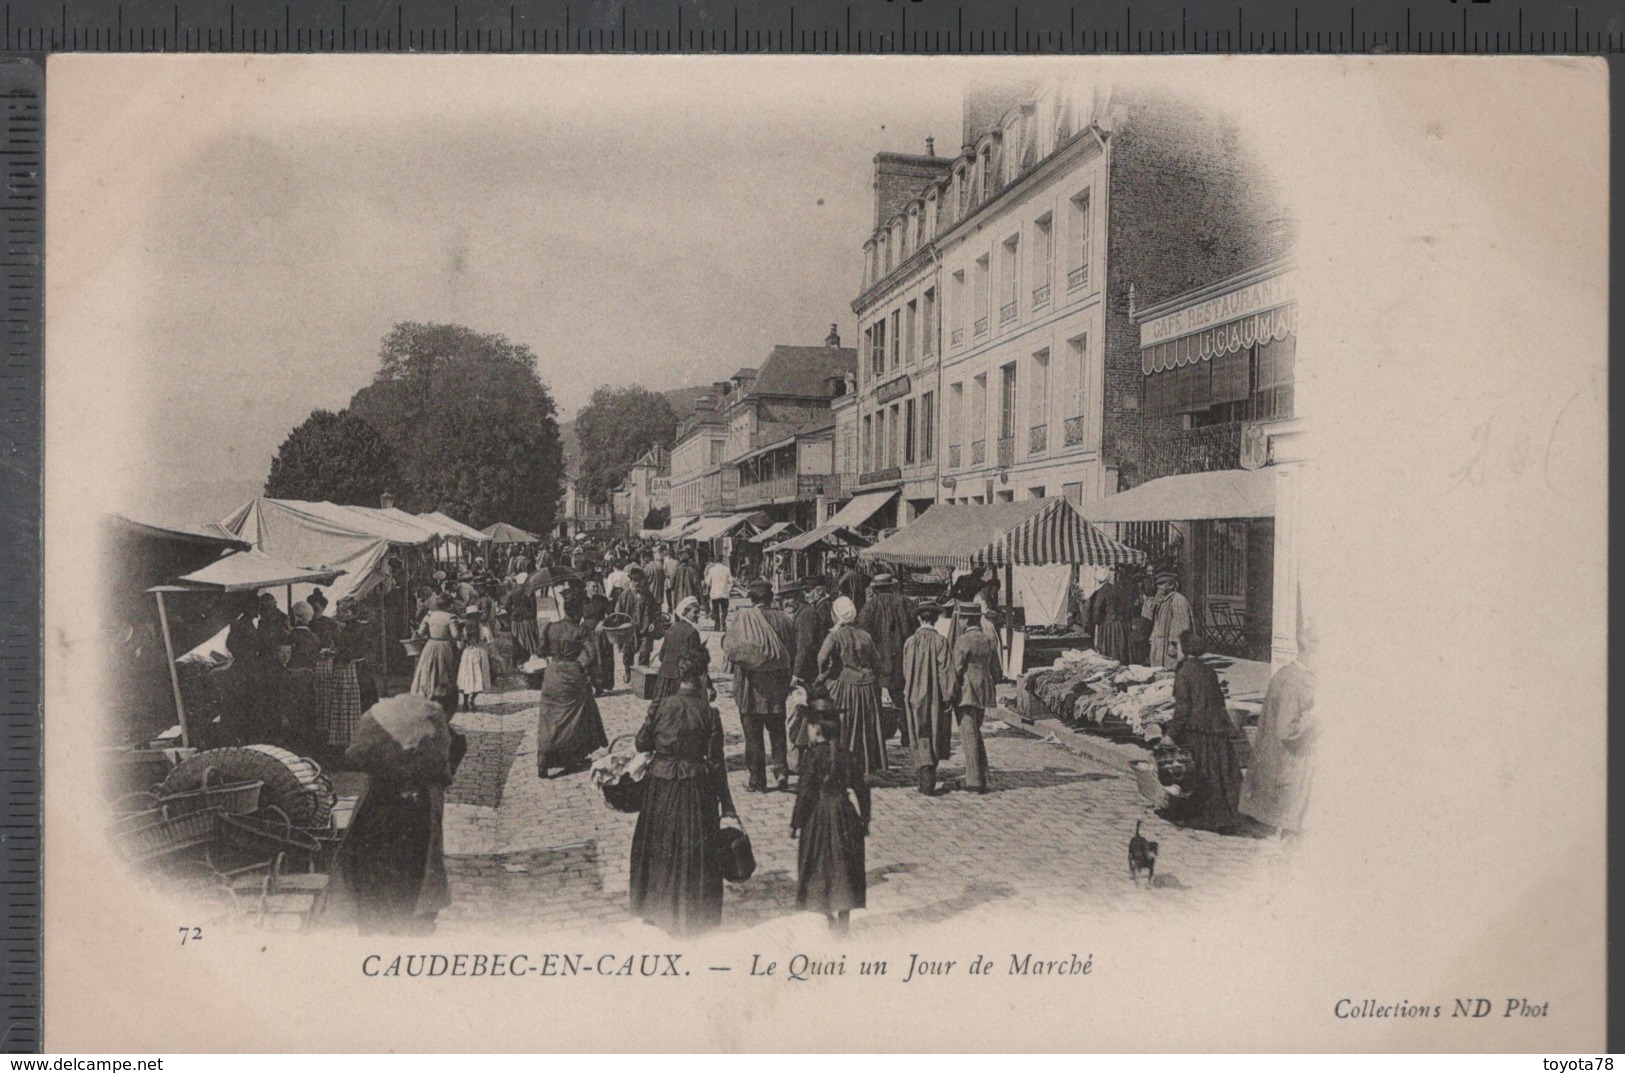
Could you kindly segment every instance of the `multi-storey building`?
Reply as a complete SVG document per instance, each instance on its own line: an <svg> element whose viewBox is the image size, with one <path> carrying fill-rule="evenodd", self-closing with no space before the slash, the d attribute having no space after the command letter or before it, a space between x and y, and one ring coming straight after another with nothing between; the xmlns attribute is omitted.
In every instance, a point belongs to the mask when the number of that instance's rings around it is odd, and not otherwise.
<svg viewBox="0 0 1625 1073"><path fill-rule="evenodd" d="M842 346L834 324L829 334L822 347L776 346L763 365L731 392L724 417L729 427L724 456L737 474L736 510L761 510L773 521L788 521L805 528L817 524L815 502L828 494L826 483L834 471L834 421L831 403L844 392L857 361L856 351Z"/></svg>
<svg viewBox="0 0 1625 1073"><path fill-rule="evenodd" d="M737 485L723 489L724 454L727 438L727 424L718 406L733 387L729 382L718 382L708 394L697 397L693 411L680 421L670 456L670 498L672 526L695 520L705 514L732 508Z"/></svg>
<svg viewBox="0 0 1625 1073"><path fill-rule="evenodd" d="M669 505L670 453L667 448L657 444L639 458L629 469L627 477L615 491L614 510L617 525L632 533L644 527L644 522L651 511Z"/></svg>
<svg viewBox="0 0 1625 1073"><path fill-rule="evenodd" d="M562 482L561 509L558 524L559 535L568 538L579 534L603 531L611 528L612 518L609 499L602 497L596 498L587 496L582 490L579 474L567 470Z"/></svg>
<svg viewBox="0 0 1625 1073"><path fill-rule="evenodd" d="M1138 483L1147 424L1142 408L1138 329L1130 315L1131 291L1141 303L1157 302L1238 271L1261 258L1270 199L1245 161L1232 126L1181 102L1127 91L1049 82L973 88L965 94L961 151L955 158L882 156L876 159L876 230L866 245L864 287L856 301L863 349L854 419L857 491L897 489L903 496L896 522L904 525L933 501L975 503L1063 494L1081 504Z"/></svg>

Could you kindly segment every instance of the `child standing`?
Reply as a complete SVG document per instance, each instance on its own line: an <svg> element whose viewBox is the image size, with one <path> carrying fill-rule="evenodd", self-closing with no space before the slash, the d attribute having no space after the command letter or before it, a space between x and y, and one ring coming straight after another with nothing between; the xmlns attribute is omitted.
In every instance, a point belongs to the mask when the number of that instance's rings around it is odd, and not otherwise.
<svg viewBox="0 0 1625 1073"><path fill-rule="evenodd" d="M464 711L474 711L478 694L491 688L490 637L483 610L476 606L469 606L463 625L464 645L457 676L457 688L462 695Z"/></svg>
<svg viewBox="0 0 1625 1073"><path fill-rule="evenodd" d="M848 933L851 909L866 907L865 841L870 821L870 792L862 767L840 743L840 724L828 711L820 711L807 723L808 748L802 759L801 774L791 824L791 838L799 838L797 908L825 913L832 931L840 936Z"/></svg>

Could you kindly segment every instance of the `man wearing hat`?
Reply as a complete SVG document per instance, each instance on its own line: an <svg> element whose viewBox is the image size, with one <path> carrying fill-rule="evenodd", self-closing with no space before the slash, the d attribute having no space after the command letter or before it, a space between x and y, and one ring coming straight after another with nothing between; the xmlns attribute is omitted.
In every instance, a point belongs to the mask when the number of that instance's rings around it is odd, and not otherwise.
<svg viewBox="0 0 1625 1073"><path fill-rule="evenodd" d="M635 661L647 667L652 651L653 638L657 630L659 611L649 592L644 571L635 565L625 569L627 581L616 602L617 610L631 618L633 632L621 648L627 682L631 681L631 671Z"/></svg>
<svg viewBox="0 0 1625 1073"><path fill-rule="evenodd" d="M1161 571L1156 576L1157 593L1149 602L1148 608L1152 625L1149 656L1151 665L1175 669L1181 661L1179 638L1185 631L1193 629L1194 625L1191 606L1185 596L1176 590L1177 575L1171 571Z"/></svg>
<svg viewBox="0 0 1625 1073"><path fill-rule="evenodd" d="M1003 676L1001 655L997 639L982 630L982 607L975 602L958 604L961 631L954 648L953 661L955 687L954 695L961 742L965 755L964 787L980 794L987 793L989 777L988 763L981 730L985 710L997 704L997 685Z"/></svg>
<svg viewBox="0 0 1625 1073"><path fill-rule="evenodd" d="M913 734L913 755L919 792L928 796L935 795L937 765L951 754L953 669L950 646L935 625L944 608L934 604L926 604L915 609L919 627L904 645L903 660L905 726L910 726Z"/></svg>
<svg viewBox="0 0 1625 1073"><path fill-rule="evenodd" d="M796 644L793 675L796 680L804 684L811 684L819 675L818 654L833 625L833 618L829 606L828 581L820 576L802 582L803 590L801 604L794 613Z"/></svg>
<svg viewBox="0 0 1625 1073"><path fill-rule="evenodd" d="M857 625L869 633L875 644L879 659L880 684L885 687L889 709L905 711L903 669L903 651L905 644L915 629L914 615L909 601L899 593L894 575L883 571L871 578L869 598L859 611ZM907 718L900 720L902 742L906 745L912 741L912 728Z"/></svg>
<svg viewBox="0 0 1625 1073"><path fill-rule="evenodd" d="M747 587L752 606L735 614L728 627L729 641L744 640L756 630L764 628L762 621L751 621L757 614L779 642L784 658L750 667L735 667L735 695L743 729L749 792L767 792L768 763L763 744L764 731L769 741L772 754L772 771L779 791L788 790L786 726L786 702L790 690L796 643L794 622L789 615L772 607L772 587L769 582L757 580Z"/></svg>

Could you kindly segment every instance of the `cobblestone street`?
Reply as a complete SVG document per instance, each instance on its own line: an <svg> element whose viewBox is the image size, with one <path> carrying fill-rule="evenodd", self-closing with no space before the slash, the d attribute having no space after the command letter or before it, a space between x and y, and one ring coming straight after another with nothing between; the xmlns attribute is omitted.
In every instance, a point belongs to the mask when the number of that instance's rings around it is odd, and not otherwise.
<svg viewBox="0 0 1625 1073"><path fill-rule="evenodd" d="M869 908L854 915L855 932L939 921L990 902L1013 908L1058 907L1086 912L1135 911L1229 895L1255 879L1266 845L1251 839L1180 830L1158 818L1136 791L1133 778L991 717L985 732L992 771L991 792L983 797L958 791L927 799L914 790L895 739L891 776L875 785L871 834L867 847ZM471 738L468 755L448 796L445 836L453 905L440 916L440 932L539 927L593 928L627 921L628 852L637 816L611 811L585 773L543 781L535 773L537 692L517 689L481 696L479 712L460 714L455 724ZM795 844L787 836L794 794L746 794L742 740L728 679L717 681L733 794L758 859L756 876L727 890L722 928L734 931L795 912ZM1156 890L1135 887L1127 875L1126 846L1137 819L1161 846ZM598 700L608 736L633 733L648 707L618 682L616 692ZM954 760L940 772L951 781L960 773L957 737ZM716 665L720 665L718 634L706 631Z"/></svg>

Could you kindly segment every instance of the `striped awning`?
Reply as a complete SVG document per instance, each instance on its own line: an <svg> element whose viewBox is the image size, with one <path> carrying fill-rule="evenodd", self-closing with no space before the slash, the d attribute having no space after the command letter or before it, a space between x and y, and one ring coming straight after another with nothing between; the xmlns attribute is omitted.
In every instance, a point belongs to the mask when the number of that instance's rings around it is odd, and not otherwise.
<svg viewBox="0 0 1625 1073"><path fill-rule="evenodd" d="M978 505L936 505L894 536L858 553L863 558L913 566L966 568L981 565L1038 565L1071 564L1103 566L1145 561L1145 553L1107 537L1080 515L1071 503L1061 496L1015 502Z"/></svg>

